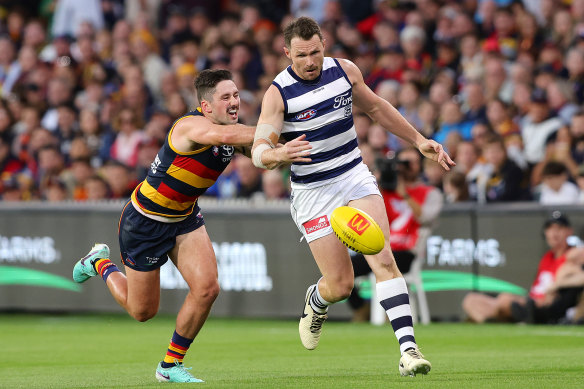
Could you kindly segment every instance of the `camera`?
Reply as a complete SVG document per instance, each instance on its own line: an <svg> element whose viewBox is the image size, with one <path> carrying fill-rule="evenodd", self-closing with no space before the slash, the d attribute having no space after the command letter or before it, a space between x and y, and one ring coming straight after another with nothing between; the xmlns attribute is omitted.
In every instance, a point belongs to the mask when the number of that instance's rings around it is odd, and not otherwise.
<svg viewBox="0 0 584 389"><path fill-rule="evenodd" d="M404 170L409 169L410 165L410 161L406 160L400 160L395 157L390 158L380 158L376 160L376 164L380 172L379 185L382 189L390 191L395 191L397 187L398 180L398 176L403 173Z"/></svg>

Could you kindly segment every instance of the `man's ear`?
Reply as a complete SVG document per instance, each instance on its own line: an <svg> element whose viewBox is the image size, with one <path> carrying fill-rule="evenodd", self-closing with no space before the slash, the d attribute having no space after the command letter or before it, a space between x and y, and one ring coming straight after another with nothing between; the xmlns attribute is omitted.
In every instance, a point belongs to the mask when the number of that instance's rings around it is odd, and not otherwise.
<svg viewBox="0 0 584 389"><path fill-rule="evenodd" d="M284 52L287 58L288 57L290 60L291 58L289 49L285 46L283 47L284 51Z"/></svg>
<svg viewBox="0 0 584 389"><path fill-rule="evenodd" d="M200 105L201 107L202 112L207 114L212 113L212 108L208 101L206 100L202 100Z"/></svg>

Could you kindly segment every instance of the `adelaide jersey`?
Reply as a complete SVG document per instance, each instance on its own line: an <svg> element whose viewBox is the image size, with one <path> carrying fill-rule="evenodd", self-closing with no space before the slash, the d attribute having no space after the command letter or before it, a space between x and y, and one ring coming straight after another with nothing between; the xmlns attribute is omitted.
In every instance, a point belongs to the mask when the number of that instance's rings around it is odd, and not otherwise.
<svg viewBox="0 0 584 389"><path fill-rule="evenodd" d="M190 112L176 120L173 124L165 141L152 164L145 180L138 185L132 194L132 201L135 207L140 211L148 216L170 218L183 218L192 213L197 200L207 189L213 185L219 176L231 161L234 151L234 146L206 146L190 152L181 152L174 148L171 141L171 136L176 124L187 117L196 116L203 116L198 107L197 110Z"/></svg>

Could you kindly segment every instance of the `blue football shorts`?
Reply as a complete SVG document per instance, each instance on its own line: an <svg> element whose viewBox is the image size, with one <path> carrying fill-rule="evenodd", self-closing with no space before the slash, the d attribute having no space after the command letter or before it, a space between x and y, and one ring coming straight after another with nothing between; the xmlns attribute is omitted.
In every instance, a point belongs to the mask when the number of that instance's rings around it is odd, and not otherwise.
<svg viewBox="0 0 584 389"><path fill-rule="evenodd" d="M185 219L179 222L171 223L166 223L148 218L136 210L130 200L124 207L120 220L118 233L121 257L123 264L134 270L141 271L151 271L159 268L168 261L168 253L175 245L177 236L191 232L204 225L204 219L197 204L192 213Z"/></svg>

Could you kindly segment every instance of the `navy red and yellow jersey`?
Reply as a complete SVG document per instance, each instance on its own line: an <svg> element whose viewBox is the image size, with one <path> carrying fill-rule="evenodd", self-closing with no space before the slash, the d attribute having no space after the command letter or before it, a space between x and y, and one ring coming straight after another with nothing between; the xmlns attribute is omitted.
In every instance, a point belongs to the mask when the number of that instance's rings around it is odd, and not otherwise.
<svg viewBox="0 0 584 389"><path fill-rule="evenodd" d="M146 179L139 184L132 194L132 200L144 213L169 218L178 218L187 216L192 213L197 200L207 189L213 185L219 176L231 161L234 151L234 146L205 146L189 152L181 152L174 148L171 141L172 132L177 124L185 118L193 116L202 116L201 110L197 107L197 110L190 112L176 120L173 124L164 143L151 166Z"/></svg>

